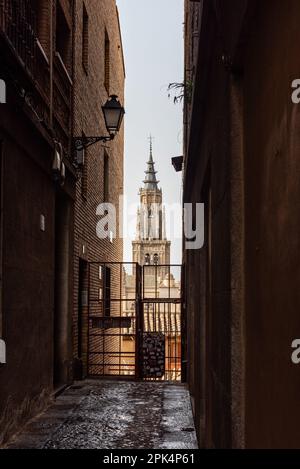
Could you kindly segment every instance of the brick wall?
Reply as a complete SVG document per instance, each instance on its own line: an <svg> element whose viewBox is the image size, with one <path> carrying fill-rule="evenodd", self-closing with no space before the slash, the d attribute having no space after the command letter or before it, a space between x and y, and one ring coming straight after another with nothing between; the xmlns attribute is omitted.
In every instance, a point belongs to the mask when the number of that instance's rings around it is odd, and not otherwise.
<svg viewBox="0 0 300 469"><path fill-rule="evenodd" d="M292 364L290 357L292 340L299 333L299 210L296 202L299 198L299 107L291 102L291 83L299 74L300 65L298 52L300 7L298 0L291 0L288 7L279 0L272 1L272 10L263 2L236 0L213 2L202 0L203 15L196 62L190 60L194 32L189 19L187 23L186 49L186 69L195 67L193 103L188 114L184 197L187 202L205 201L206 205L205 228L205 247L199 252L184 252L187 265L188 379L192 393L201 447L234 448L295 448L299 446L298 430L299 414L298 395L300 375L298 367ZM187 13L193 15L194 2L187 2ZM280 32L277 26L280 17Z"/></svg>
<svg viewBox="0 0 300 469"><path fill-rule="evenodd" d="M78 0L75 4L75 37L74 60L75 71L74 78L74 135L94 136L107 134L101 108L108 98L108 94L105 84L105 45L106 31L110 42L110 85L109 94L117 94L122 104L124 101L124 82L125 74L123 60L123 55L116 4L115 0L85 0L85 2ZM104 202L104 157L106 151L108 156L109 166L109 185L108 198L105 202L109 202L115 205L118 213L119 209L119 195L123 193L123 157L124 137L123 127L113 142L104 144L100 143L90 147L86 150L85 161L84 178L79 179L77 183L77 197L75 213L74 287L73 334L74 359L77 355L78 342L79 258L89 261L122 261L123 251L123 240L115 239L112 244L109 240L99 240L96 235L96 226L99 219L96 214L97 205ZM88 63L88 67L84 67L82 63L83 56L82 51L83 40L82 36L84 10L88 16L89 45L88 54L88 60L86 50L84 56ZM82 354L84 371L86 372L87 356L87 309L85 309L85 316L82 320Z"/></svg>
<svg viewBox="0 0 300 469"><path fill-rule="evenodd" d="M6 343L7 363L0 366L0 444L4 442L28 420L48 404L54 389L71 381L72 350L70 346L70 321L73 273L69 267L72 263L73 203L75 196L75 172L65 152L64 159L66 166L66 179L63 187L54 182L52 170L54 151L53 135L60 140L62 134L64 147L68 149L71 140L70 125L70 94L71 85L63 68L54 67L53 129L50 122L50 79L49 62L39 47L34 47L34 22L29 7L39 8L37 25L37 33L49 59L50 42L48 33L50 29L49 0L28 2L28 17L19 16L17 34L8 35L12 30L11 26L1 30L0 51L3 65L1 69L7 84L7 103L0 108L0 134L2 167L1 190L1 250L0 261L2 293L0 297L1 321L1 337ZM69 10L70 30L72 35L72 2L60 0ZM21 15L22 2L11 2L17 14ZM30 92L32 99L20 99L19 90ZM3 14L9 26L10 22L6 9ZM58 0L52 4L54 17ZM28 64L27 69L22 65L25 60Z"/></svg>

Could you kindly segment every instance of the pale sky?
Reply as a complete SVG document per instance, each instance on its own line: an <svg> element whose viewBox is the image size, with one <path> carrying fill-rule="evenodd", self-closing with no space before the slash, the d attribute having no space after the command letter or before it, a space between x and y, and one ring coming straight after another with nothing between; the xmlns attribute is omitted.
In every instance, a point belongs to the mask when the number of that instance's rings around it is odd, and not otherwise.
<svg viewBox="0 0 300 469"><path fill-rule="evenodd" d="M163 200L165 204L181 203L182 187L182 173L176 173L171 163L171 157L182 155L182 137L183 117L181 104L176 105L168 97L167 87L170 82L183 82L184 73L183 32L184 15L183 10L184 0L117 0L120 15L126 71L125 162L125 195L130 203L139 203L138 192L144 178L144 173L149 154L149 134L153 134L153 155L156 163L157 177L163 192ZM176 239L171 233L171 263L181 263L181 239ZM132 261L131 239L126 238L124 242L124 261ZM180 224L180 215L176 224Z"/></svg>

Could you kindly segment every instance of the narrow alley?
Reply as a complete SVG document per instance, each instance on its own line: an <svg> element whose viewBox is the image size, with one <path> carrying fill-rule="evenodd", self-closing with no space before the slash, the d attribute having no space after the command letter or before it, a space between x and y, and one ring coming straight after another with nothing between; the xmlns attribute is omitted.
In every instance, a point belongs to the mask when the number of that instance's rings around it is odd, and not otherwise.
<svg viewBox="0 0 300 469"><path fill-rule="evenodd" d="M233 450L242 467L261 461L261 450L276 450L273 462L279 465L278 450L300 450L300 235L300 0L6 0L0 0L0 456L10 458L10 449L91 449L97 463L118 464L120 452L135 463L194 464L205 467L203 458ZM258 449L256 461L247 454Z"/></svg>
<svg viewBox="0 0 300 469"><path fill-rule="evenodd" d="M184 385L161 383L91 380L82 382L77 382L58 397L48 410L31 421L8 445L8 449L154 449L198 449L190 402L189 393Z"/></svg>

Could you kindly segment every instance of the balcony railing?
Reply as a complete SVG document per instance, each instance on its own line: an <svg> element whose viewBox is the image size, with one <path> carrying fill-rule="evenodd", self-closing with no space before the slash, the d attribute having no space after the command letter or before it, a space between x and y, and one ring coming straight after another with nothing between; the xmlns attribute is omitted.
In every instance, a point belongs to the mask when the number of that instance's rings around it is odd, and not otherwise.
<svg viewBox="0 0 300 469"><path fill-rule="evenodd" d="M50 70L48 58L37 38L37 19L35 11L30 0L0 0L0 39L4 39L3 45L6 49L11 51L12 60L20 63L28 76L32 85L29 90L33 97L32 101L37 115L47 128L50 124ZM60 60L55 54L54 58L53 83L53 95L54 133L57 139L61 141L67 154L70 148L70 137L72 81ZM16 76L17 80L21 80L20 76Z"/></svg>
<svg viewBox="0 0 300 469"><path fill-rule="evenodd" d="M34 77L36 63L35 59L36 55L36 15L34 10L32 7L30 0L0 0L0 27L1 31L6 37L24 65L31 73Z"/></svg>

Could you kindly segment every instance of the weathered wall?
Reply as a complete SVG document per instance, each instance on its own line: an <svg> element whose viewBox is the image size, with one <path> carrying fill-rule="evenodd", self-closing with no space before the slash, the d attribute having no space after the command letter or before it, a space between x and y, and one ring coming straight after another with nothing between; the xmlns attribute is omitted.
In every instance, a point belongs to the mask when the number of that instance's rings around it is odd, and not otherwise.
<svg viewBox="0 0 300 469"><path fill-rule="evenodd" d="M284 2L222 1L213 3L203 0L198 7L204 5L201 27L198 32L199 50L193 43L196 30L188 23L186 37L186 67L194 66L192 103L186 107L185 201L204 201L206 205L206 241L201 253L186 252L187 274L188 353L188 378L192 393L201 447L289 448L299 447L298 407L299 371L290 359L292 339L298 338L299 268L297 231L300 223L298 209L299 190L298 173L299 125L299 107L291 102L291 83L299 74L300 64L298 55L300 6L298 1ZM195 2L186 2L187 11L194 16Z"/></svg>
<svg viewBox="0 0 300 469"><path fill-rule="evenodd" d="M2 299L3 321L3 335L7 348L7 364L0 367L0 441L4 439L28 418L38 411L46 404L52 389L53 355L54 266L54 214L55 192L51 177L31 158L31 154L40 155L48 151L38 140L37 134L32 133L35 139L22 147L14 140L14 136L2 134L4 143L3 148L3 200L5 209L3 223L3 294ZM17 138L21 136L27 141L29 128L24 129L21 122L13 118L18 126ZM40 230L40 214L46 216L46 232Z"/></svg>
<svg viewBox="0 0 300 469"><path fill-rule="evenodd" d="M75 66L74 89L74 135L82 136L107 135L101 107L107 101L109 94L117 94L120 101L124 105L124 85L125 73L123 61L123 51L115 0L86 0L85 2L77 0L75 15L76 21L74 59ZM123 193L123 164L124 132L123 127L113 142L105 144L99 143L89 148L86 152L84 175L77 183L77 196L75 216L74 286L74 308L73 321L74 341L73 346L75 359L78 351L78 327L79 263L80 258L90 261L123 261L123 243L121 239L115 239L112 244L108 239L102 240L98 239L96 233L96 227L100 218L96 214L97 207L100 203L109 202L115 205L117 213L117 222L119 218L119 195ZM89 57L87 71L82 65L82 21L83 3L85 6L89 20ZM105 29L110 40L110 82L109 93L104 84L105 58ZM87 373L87 309L84 313L81 342L82 341L84 372ZM104 160L105 152L107 153L109 168L109 187L108 200L104 200Z"/></svg>
<svg viewBox="0 0 300 469"><path fill-rule="evenodd" d="M300 221L299 203L300 197L299 172L300 124L300 107L291 103L291 82L300 75L299 40L300 3L296 0L285 3L275 0L269 9L269 2L260 2L245 53L244 97L245 139L246 262L246 336L247 346L246 391L247 395L246 412L246 446L251 447L281 447L288 448L299 447L299 427L300 413L298 404L300 381L299 368L290 362L291 341L299 336L300 273L299 269L300 261L299 231ZM280 29L277 23L280 17Z"/></svg>
<svg viewBox="0 0 300 469"><path fill-rule="evenodd" d="M72 377L70 371L71 357L69 317L71 310L72 275L68 276L72 262L72 235L73 200L75 193L75 180L68 154L64 153L64 160L66 164L66 179L64 187L54 183L52 171L54 148L53 134L59 139L65 122L68 130L69 114L65 114L62 123L61 110L56 89L53 110L54 128L50 129L49 90L49 61L40 47L32 48L31 61L26 69L19 55L24 58L32 43L28 44L30 39L28 31L20 20L16 35L20 39L8 45L4 22L0 24L2 31L0 45L2 59L0 73L7 83L7 104L0 106L0 136L2 152L1 203L1 316L0 335L6 343L7 363L0 366L0 445L31 418L48 404L57 385L67 384ZM58 215L64 213L58 197L68 206L69 218L64 220L64 249L61 242L62 231L57 229ZM55 69L55 79L59 82L66 79L65 70ZM42 214L45 218L45 230L41 230L40 219ZM54 326L59 320L63 326L56 332ZM14 1L15 12L20 15L19 5ZM71 136L65 132L66 149ZM60 367L59 380L56 381L55 370ZM27 94L25 99L19 95L25 90ZM59 259L63 259L64 269L60 265ZM36 71L35 82L31 74ZM27 44L26 48L19 45L23 42ZM42 23L40 27L46 29L46 24ZM2 20L8 12L3 11ZM28 15L29 22L34 16ZM48 52L47 44L43 44Z"/></svg>
<svg viewBox="0 0 300 469"><path fill-rule="evenodd" d="M229 217L230 207L229 160L228 156L229 148L228 134L229 106L228 75L220 59L222 51L216 39L217 27L213 10L208 7L205 13L206 40L211 44L207 58L197 56L197 45L193 45L194 66L198 64L199 72L195 67L195 74L191 77L194 83L193 105L187 111L188 127L185 178L185 201L206 203L205 218L205 245L201 252L186 252L187 270L187 295L189 299L187 306L188 322L188 362L189 376L193 397L199 438L202 446L211 447L231 447L231 363L226 357L230 357L231 342L230 321L230 222ZM205 104L196 83L202 79L202 69L199 65L200 60L210 60L207 72L209 84L205 90ZM189 33L190 41L194 41L193 24ZM199 119L201 105L205 120Z"/></svg>

